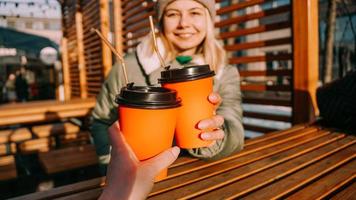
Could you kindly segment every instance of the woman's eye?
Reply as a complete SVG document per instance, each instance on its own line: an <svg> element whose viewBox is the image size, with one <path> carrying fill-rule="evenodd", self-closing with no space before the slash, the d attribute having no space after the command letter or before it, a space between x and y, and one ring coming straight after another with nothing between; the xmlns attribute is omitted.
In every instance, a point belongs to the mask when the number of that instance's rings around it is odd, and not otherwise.
<svg viewBox="0 0 356 200"><path fill-rule="evenodd" d="M192 12L191 14L195 16L199 16L203 14L200 12Z"/></svg>
<svg viewBox="0 0 356 200"><path fill-rule="evenodd" d="M174 17L178 16L178 13L177 13L169 12L171 13L167 13L166 16L169 17Z"/></svg>

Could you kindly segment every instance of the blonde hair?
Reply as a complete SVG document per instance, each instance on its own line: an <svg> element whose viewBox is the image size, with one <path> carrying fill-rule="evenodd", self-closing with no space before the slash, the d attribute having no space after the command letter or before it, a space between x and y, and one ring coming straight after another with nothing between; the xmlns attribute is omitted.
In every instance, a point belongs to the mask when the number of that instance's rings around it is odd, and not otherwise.
<svg viewBox="0 0 356 200"><path fill-rule="evenodd" d="M198 47L196 53L202 53L205 62L210 65L210 68L216 72L222 68L226 65L226 53L224 49L215 36L214 29L214 23L210 16L210 12L205 7L206 19L207 25L206 36L202 43ZM161 39L165 50L164 52L160 52L165 62L169 62L173 60L177 55L177 53L173 46L167 39L164 35L162 29L157 33L157 37ZM145 54L147 56L151 56L155 53L154 50L152 34L150 32L142 41L143 45L147 47ZM161 23L162 25L162 20Z"/></svg>

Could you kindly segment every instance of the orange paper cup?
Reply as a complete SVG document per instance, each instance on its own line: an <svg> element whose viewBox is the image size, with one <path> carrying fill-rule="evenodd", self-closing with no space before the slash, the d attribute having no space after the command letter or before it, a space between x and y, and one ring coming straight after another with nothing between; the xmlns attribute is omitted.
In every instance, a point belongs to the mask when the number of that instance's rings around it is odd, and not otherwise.
<svg viewBox="0 0 356 200"><path fill-rule="evenodd" d="M172 146L174 135L174 133L180 101L176 99L176 92L165 88L143 87L134 87L130 89L124 88L117 99L119 105L118 109L120 128L122 133L138 159L141 161L151 158L166 150ZM157 176L156 180L160 180L166 176L168 170L165 170Z"/></svg>
<svg viewBox="0 0 356 200"><path fill-rule="evenodd" d="M159 80L164 88L172 89L177 91L179 97L182 101L182 106L178 113L175 137L177 145L182 148L192 148L205 147L210 145L213 141L206 141L201 139L200 135L203 131L197 128L199 121L209 118L213 116L214 109L214 105L209 102L208 97L213 92L213 78L214 72L211 71L208 65L202 66L193 66L180 69L173 69L162 72L162 78Z"/></svg>

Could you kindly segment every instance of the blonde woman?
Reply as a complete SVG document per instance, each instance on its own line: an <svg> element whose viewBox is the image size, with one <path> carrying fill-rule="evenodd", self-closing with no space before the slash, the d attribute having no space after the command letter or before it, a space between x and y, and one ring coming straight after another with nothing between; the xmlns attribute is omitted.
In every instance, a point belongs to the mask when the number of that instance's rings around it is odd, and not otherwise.
<svg viewBox="0 0 356 200"><path fill-rule="evenodd" d="M210 102L216 106L216 115L208 119L201 119L197 127L203 130L210 128L216 130L211 132L204 132L199 136L204 140L211 140L215 141L214 145L207 147L187 150L192 156L204 159L219 159L243 148L244 140L244 131L242 125L242 120L241 97L238 72L236 67L230 66L226 64L226 58L224 50L214 36L215 1L211 0L158 0L158 13L160 30L158 34L158 44L159 50L166 64L171 66L171 68L180 68L186 66L197 64L209 64L216 74L214 78L214 92L208 97ZM109 142L107 130L117 119L117 106L114 101L115 97L119 92L120 88L124 85L124 77L120 66L113 66L112 70L104 84L100 93L97 99L97 103L93 112L94 121L91 131L99 157L100 163L104 164L109 162ZM126 55L125 59L128 72L128 79L136 85L158 85L157 81L162 70L159 60L153 49L153 42L149 33L137 47L137 49L134 53Z"/></svg>

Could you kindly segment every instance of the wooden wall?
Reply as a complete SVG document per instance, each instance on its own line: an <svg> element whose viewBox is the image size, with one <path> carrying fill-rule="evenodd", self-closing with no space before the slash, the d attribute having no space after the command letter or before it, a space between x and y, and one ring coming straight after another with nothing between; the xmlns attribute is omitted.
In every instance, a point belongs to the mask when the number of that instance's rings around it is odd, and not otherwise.
<svg viewBox="0 0 356 200"><path fill-rule="evenodd" d="M272 0L216 0L218 17L215 24L217 36L222 40L229 57L229 63L238 67L241 78L241 88L243 92L243 103L250 106L277 106L283 110L289 110L291 114L279 113L274 113L270 111L245 109L245 128L252 131L265 132L276 130L276 128L267 128L263 125L248 123L256 119L268 120L270 122L295 123L312 121L314 115L316 82L318 75L318 41L317 0L294 0L286 1L282 4ZM141 38L149 32L149 26L148 15L155 15L154 5L156 1L150 0L112 0L110 4L109 0L64 0L62 4L63 14L64 35L67 42L69 78L67 82L71 89L70 98L80 97L82 98L93 97L99 92L101 84L110 69L112 62L111 53L89 29L93 27L100 29L104 35L109 36L109 31L113 34L112 40L119 52L132 52ZM75 12L80 12L82 16L82 35L75 32L75 26L80 27L80 17L75 18ZM82 64L86 70L80 71ZM81 41L83 50L81 50ZM77 28L77 32L81 30Z"/></svg>

